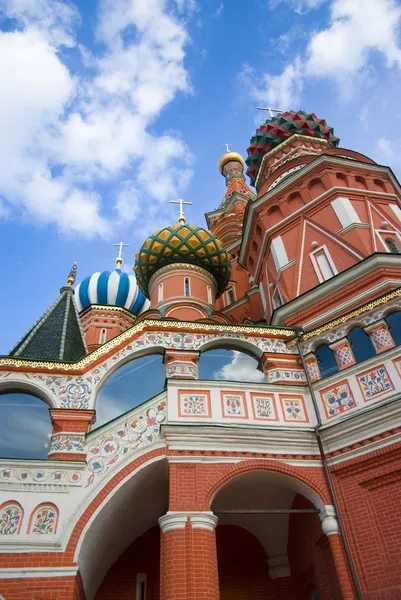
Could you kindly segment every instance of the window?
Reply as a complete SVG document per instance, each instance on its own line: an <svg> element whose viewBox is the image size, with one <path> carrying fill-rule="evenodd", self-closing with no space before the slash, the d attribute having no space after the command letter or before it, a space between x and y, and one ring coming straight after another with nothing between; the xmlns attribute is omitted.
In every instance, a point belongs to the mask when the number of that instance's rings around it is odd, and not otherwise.
<svg viewBox="0 0 401 600"><path fill-rule="evenodd" d="M233 303L234 301L234 296L232 288L228 289L226 294L227 296L227 303L228 305Z"/></svg>
<svg viewBox="0 0 401 600"><path fill-rule="evenodd" d="M106 341L107 334L107 330L104 328L102 328L100 334L100 341L99 339L100 344L104 344Z"/></svg>
<svg viewBox="0 0 401 600"><path fill-rule="evenodd" d="M323 246L310 253L311 260L317 275L320 283L329 279L338 273L328 251L326 247L327 246Z"/></svg>
<svg viewBox="0 0 401 600"><path fill-rule="evenodd" d="M275 290L274 290L272 298L273 308L276 309L283 305L284 304L282 296L278 286L276 286Z"/></svg>
<svg viewBox="0 0 401 600"><path fill-rule="evenodd" d="M319 347L316 351L316 356L318 360L319 367L322 378L330 375L338 371L338 365L333 352L328 346L324 345Z"/></svg>
<svg viewBox="0 0 401 600"><path fill-rule="evenodd" d="M397 346L401 344L401 312L397 311L388 315L385 319L389 326L391 335L394 341Z"/></svg>
<svg viewBox="0 0 401 600"><path fill-rule="evenodd" d="M376 352L369 336L361 327L355 327L349 332L348 337L355 359L357 363L368 359L376 355Z"/></svg>
<svg viewBox="0 0 401 600"><path fill-rule="evenodd" d="M186 277L184 281L184 293L185 297L190 297L190 281L188 277Z"/></svg>
<svg viewBox="0 0 401 600"><path fill-rule="evenodd" d="M212 293L211 288L210 286L207 286L207 293L208 303L211 304L213 303L212 297Z"/></svg>
<svg viewBox="0 0 401 600"><path fill-rule="evenodd" d="M395 239L391 238L385 238L385 242L389 252L392 253L401 254L401 249Z"/></svg>
<svg viewBox="0 0 401 600"><path fill-rule="evenodd" d="M147 575L144 573L138 573L137 576L137 583L136 596L137 600L146 600L147 584Z"/></svg>
<svg viewBox="0 0 401 600"><path fill-rule="evenodd" d="M158 289L158 302L161 302L163 299L163 283L160 283Z"/></svg>

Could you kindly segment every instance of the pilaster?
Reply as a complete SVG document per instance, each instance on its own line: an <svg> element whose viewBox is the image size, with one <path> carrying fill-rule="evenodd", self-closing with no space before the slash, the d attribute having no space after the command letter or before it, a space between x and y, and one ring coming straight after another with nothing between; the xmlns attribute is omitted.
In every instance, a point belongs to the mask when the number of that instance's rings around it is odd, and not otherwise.
<svg viewBox="0 0 401 600"><path fill-rule="evenodd" d="M364 329L368 334L371 340L377 354L385 351L395 346L394 342L389 329L387 322L383 319L384 320L377 321L373 324L367 327L364 327Z"/></svg>
<svg viewBox="0 0 401 600"><path fill-rule="evenodd" d="M165 375L166 379L174 378L175 379L198 379L198 372L199 352L177 351L172 351L166 350L164 358L165 368Z"/></svg>
<svg viewBox="0 0 401 600"><path fill-rule="evenodd" d="M95 410L53 409L49 409L53 427L53 431L49 446L48 457L52 459L65 460L86 460L86 436L94 420Z"/></svg>
<svg viewBox="0 0 401 600"><path fill-rule="evenodd" d="M336 359L339 369L342 370L356 363L355 359L349 340L345 337L328 346L332 349L332 350Z"/></svg>

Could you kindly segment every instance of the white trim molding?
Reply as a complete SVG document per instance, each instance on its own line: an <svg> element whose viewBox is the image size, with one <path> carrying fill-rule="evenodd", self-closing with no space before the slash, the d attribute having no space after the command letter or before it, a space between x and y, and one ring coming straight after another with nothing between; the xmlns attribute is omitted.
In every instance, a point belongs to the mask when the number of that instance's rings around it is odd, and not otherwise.
<svg viewBox="0 0 401 600"><path fill-rule="evenodd" d="M37 578L69 577L76 576L79 567L75 567L41 567L9 568L0 568L0 579L14 579Z"/></svg>
<svg viewBox="0 0 401 600"><path fill-rule="evenodd" d="M200 512L182 512L168 511L165 515L159 518L159 524L163 533L171 532L169 531L184 529L188 520L189 519L193 529L204 529L210 531L214 531L217 525L218 518L210 511Z"/></svg>
<svg viewBox="0 0 401 600"><path fill-rule="evenodd" d="M319 513L322 524L322 528L323 532L328 536L339 533L339 528L335 510L334 506L330 505L325 505L324 510Z"/></svg>

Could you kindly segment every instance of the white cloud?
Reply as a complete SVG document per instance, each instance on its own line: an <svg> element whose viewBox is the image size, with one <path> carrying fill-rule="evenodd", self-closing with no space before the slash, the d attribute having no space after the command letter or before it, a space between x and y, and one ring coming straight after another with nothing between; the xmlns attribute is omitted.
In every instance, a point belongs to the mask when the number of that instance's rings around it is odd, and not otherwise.
<svg viewBox="0 0 401 600"><path fill-rule="evenodd" d="M311 10L315 10L328 0L270 0L269 5L270 9L275 9L278 5L284 3L290 6L295 12L299 14L303 14Z"/></svg>
<svg viewBox="0 0 401 600"><path fill-rule="evenodd" d="M384 137L380 137L378 140L377 144L378 148L383 155L388 159L394 159L396 154L396 149L395 151L394 145L392 141Z"/></svg>
<svg viewBox="0 0 401 600"><path fill-rule="evenodd" d="M257 370L257 361L253 358L241 352L233 351L233 358L231 362L223 366L220 370L213 374L213 377L218 380L240 381L255 382L263 382L265 379L263 373Z"/></svg>
<svg viewBox="0 0 401 600"><path fill-rule="evenodd" d="M61 230L86 235L109 235L114 207L120 217L128 215L127 223L136 219L138 198L149 199L162 210L167 198L181 192L191 177L190 152L178 134L157 136L153 131L154 123L164 108L180 93L190 93L191 89L184 62L188 34L177 16L167 12L166 0L102 0L97 35L101 53L93 55L85 48L80 48L87 71L71 72L64 63L61 46L73 46L79 15L75 5L55 0L0 0L0 6L6 16L19 20L20 30L0 32L0 79L2 83L0 102L0 194L19 215L47 224L56 223ZM102 198L96 188L105 181L112 186L108 197ZM194 9L194 3L181 2L177 9L187 12ZM129 190L135 190L130 207Z"/></svg>

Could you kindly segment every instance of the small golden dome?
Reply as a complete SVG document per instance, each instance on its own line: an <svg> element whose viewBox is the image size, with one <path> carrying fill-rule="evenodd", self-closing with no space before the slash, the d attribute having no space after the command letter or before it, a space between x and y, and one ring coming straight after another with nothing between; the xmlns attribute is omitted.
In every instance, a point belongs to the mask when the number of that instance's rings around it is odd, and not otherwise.
<svg viewBox="0 0 401 600"><path fill-rule="evenodd" d="M245 161L240 154L236 152L229 151L224 154L223 154L218 163L218 167L221 174L223 174L223 169L225 165L226 164L231 161L236 161L240 163L244 169L245 165Z"/></svg>

